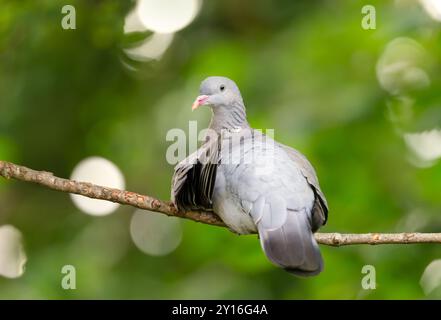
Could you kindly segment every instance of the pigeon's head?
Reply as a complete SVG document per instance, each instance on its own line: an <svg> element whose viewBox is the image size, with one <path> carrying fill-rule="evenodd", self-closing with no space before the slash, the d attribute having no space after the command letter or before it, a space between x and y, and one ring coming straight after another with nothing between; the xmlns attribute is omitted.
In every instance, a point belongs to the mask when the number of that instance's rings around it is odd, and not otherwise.
<svg viewBox="0 0 441 320"><path fill-rule="evenodd" d="M200 94L193 103L192 110L196 110L199 106L204 105L210 106L213 108L223 107L227 107L233 105L243 105L243 101L239 90L236 84L231 80L225 77L213 76L214 77L209 77L202 81L200 88Z"/></svg>

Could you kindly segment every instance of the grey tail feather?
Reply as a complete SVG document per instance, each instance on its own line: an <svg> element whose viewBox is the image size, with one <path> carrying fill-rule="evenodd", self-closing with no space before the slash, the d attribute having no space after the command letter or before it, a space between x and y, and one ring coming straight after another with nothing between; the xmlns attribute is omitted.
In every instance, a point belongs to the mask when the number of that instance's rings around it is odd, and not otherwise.
<svg viewBox="0 0 441 320"><path fill-rule="evenodd" d="M305 210L301 211L294 211L288 210L287 214L287 218L284 224L279 229L266 229L258 224L258 228L261 245L268 258L275 264L283 268L289 272L299 276L313 276L319 274L323 269L323 262L318 245L311 230L310 220Z"/></svg>

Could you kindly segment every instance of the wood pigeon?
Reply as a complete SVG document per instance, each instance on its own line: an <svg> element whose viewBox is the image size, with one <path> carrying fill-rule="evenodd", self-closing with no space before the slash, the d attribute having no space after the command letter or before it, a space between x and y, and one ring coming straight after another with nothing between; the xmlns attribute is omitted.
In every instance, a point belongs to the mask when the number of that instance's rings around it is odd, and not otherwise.
<svg viewBox="0 0 441 320"><path fill-rule="evenodd" d="M172 183L171 198L179 210L206 210L215 212L234 233L243 234L258 232L262 248L269 260L295 275L308 276L316 275L323 270L323 262L318 245L313 235L327 220L328 208L326 199L320 188L317 176L311 164L301 153L289 147L276 142L271 137L251 128L247 121L244 103L237 85L230 79L223 77L209 77L202 82L199 95L192 106L193 110L203 105L211 108L212 116L205 142L198 150L176 165Z"/></svg>

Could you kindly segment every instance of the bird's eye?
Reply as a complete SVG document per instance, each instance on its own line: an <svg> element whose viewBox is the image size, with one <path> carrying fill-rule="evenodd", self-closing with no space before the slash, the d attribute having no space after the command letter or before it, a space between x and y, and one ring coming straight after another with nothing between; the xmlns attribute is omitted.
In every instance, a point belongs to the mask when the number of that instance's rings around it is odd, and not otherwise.
<svg viewBox="0 0 441 320"><path fill-rule="evenodd" d="M221 91L224 91L225 90L225 86L223 85L221 85L220 88Z"/></svg>

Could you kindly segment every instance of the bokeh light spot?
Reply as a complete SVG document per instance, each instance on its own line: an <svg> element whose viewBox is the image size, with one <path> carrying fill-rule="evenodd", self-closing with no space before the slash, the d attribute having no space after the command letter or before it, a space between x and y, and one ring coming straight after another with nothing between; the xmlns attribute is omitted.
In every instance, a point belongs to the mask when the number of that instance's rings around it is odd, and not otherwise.
<svg viewBox="0 0 441 320"><path fill-rule="evenodd" d="M420 2L423 7L430 17L434 19L434 20L441 21L441 1L439 0L420 0Z"/></svg>
<svg viewBox="0 0 441 320"><path fill-rule="evenodd" d="M92 183L97 185L120 189L125 189L125 181L123 175L116 165L106 159L99 157L91 157L83 160L77 164L72 173L71 178L73 180ZM73 203L83 212L91 215L100 216L109 214L115 211L119 206L119 204L103 200L92 199L78 195L70 194Z"/></svg>
<svg viewBox="0 0 441 320"><path fill-rule="evenodd" d="M420 280L420 284L425 294L428 295L441 285L441 259L438 259L433 261L426 267Z"/></svg>
<svg viewBox="0 0 441 320"><path fill-rule="evenodd" d="M155 33L134 47L125 49L124 51L130 59L141 61L159 60L165 52L172 42L173 38L173 34Z"/></svg>
<svg viewBox="0 0 441 320"><path fill-rule="evenodd" d="M27 260L25 252L23 248L22 241L22 235L20 231L14 227L10 225L5 225L0 227L0 275L9 278L15 278L19 277L24 273L26 260Z"/></svg>
<svg viewBox="0 0 441 320"><path fill-rule="evenodd" d="M135 8L126 15L124 23L124 32L125 34L133 32L142 32L147 31L145 27L142 23L139 17L138 12Z"/></svg>
<svg viewBox="0 0 441 320"><path fill-rule="evenodd" d="M159 1L155 0L138 0L137 11L141 21L146 28L155 32L164 33L172 33L180 30L184 28L192 22L200 10L201 4L201 0L163 0Z"/></svg>
<svg viewBox="0 0 441 320"><path fill-rule="evenodd" d="M404 139L408 147L417 158L415 164L422 167L427 167L433 165L441 156L441 130L433 129L434 130L412 133L404 133Z"/></svg>
<svg viewBox="0 0 441 320"><path fill-rule="evenodd" d="M182 238L182 231L179 219L170 217L157 213L140 210L136 210L132 217L130 228L130 233L133 241L138 248L143 252L150 255L157 256L167 255L176 249L180 243Z"/></svg>
<svg viewBox="0 0 441 320"><path fill-rule="evenodd" d="M406 91L427 87L430 83L430 79L426 71L426 65L429 59L426 51L418 42L410 38L401 37L393 40L389 43L378 61L376 68L377 78L382 88L394 95L400 94Z"/></svg>

